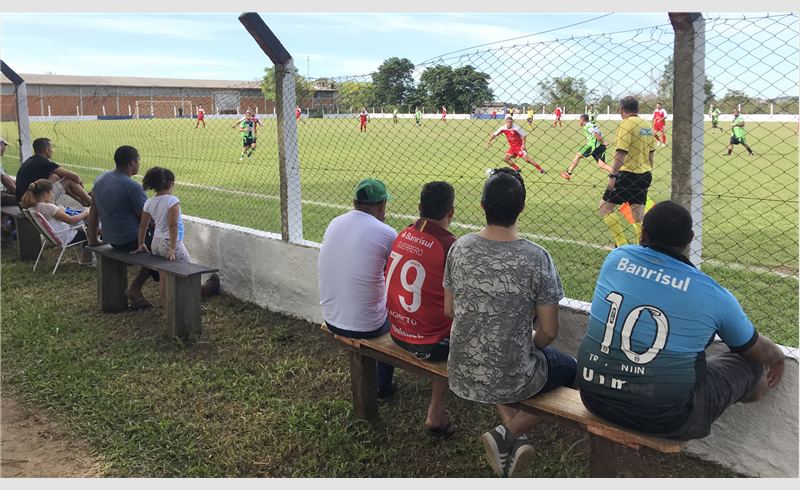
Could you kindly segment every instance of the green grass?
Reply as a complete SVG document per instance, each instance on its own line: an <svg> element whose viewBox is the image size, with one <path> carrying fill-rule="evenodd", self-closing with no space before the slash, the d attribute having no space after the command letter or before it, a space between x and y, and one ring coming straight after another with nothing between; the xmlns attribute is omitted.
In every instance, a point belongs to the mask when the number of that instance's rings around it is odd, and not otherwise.
<svg viewBox="0 0 800 490"><path fill-rule="evenodd" d="M747 123L747 140L758 156L747 158L745 149L735 146L733 156L723 157L730 133L712 132L706 124L704 159L703 269L729 290L745 291L738 284L749 284L747 298L737 293L758 329L782 344L798 347L798 280L771 275L767 271L798 277L798 140L796 123ZM389 224L400 231L416 216L420 185L433 180L447 180L456 188L456 222L478 227L484 222L479 203L485 168L505 166L500 159L508 147L502 134L488 149L485 142L502 121L478 120L424 120L421 129L407 118L394 125L390 119L371 119L367 133L359 133L357 119L311 119L299 125L299 137L304 239L320 242L328 222L352 206L352 191L359 180L369 176L384 180L394 199L388 204ZM90 187L99 170L113 168L113 151L122 144L131 144L141 150L142 173L155 164L174 170L178 180L195 186L178 185L176 193L182 200L182 213L280 234L278 151L275 119L264 119L254 161L239 162L240 138L227 119L207 119L207 128L194 129L194 120L154 120L39 122L31 123L32 138L46 136L55 141L54 159L80 174ZM521 161L528 192L527 207L520 217L519 231L548 249L561 273L567 297L591 302L593 286L606 251L572 242L588 243L608 248L613 245L611 235L596 209L607 181L592 160L583 159L568 183L557 175L565 169L584 140L577 121L566 121L563 128L553 128L548 121L537 121L528 141L528 152L549 172L543 176ZM657 147L651 196L657 201L669 199L671 148ZM612 141L618 122L599 120L607 140ZM6 157L2 165L13 175L20 161ZM2 134L16 134L14 122L1 123ZM455 225L451 230L458 236L475 230ZM633 228L623 221L626 234L632 239Z"/></svg>
<svg viewBox="0 0 800 490"><path fill-rule="evenodd" d="M494 408L447 395L446 404L451 418L459 427L458 434L446 441L431 440L422 433L430 394L430 382L397 369L398 395L380 405L380 418L372 422L355 419L351 402L348 357L343 350L323 340L318 325L274 313L222 294L203 301L203 333L194 343L176 343L162 337L161 309L104 315L96 305L96 270L79 267L69 256L53 276L46 264L54 264L58 251L49 248L43 256L44 266L33 272L30 263L20 263L9 248L4 248L0 261L0 324L0 369L3 399L16 398L47 408L66 425L69 435L86 439L94 455L103 460L106 477L450 477L481 478L495 475L485 460L480 434L501 422ZM532 469L534 477L587 477L589 444L585 433L544 422L528 434L537 453ZM637 477L732 477L738 474L686 455L622 449L618 470L621 475ZM158 303L156 287L149 281L144 293Z"/></svg>

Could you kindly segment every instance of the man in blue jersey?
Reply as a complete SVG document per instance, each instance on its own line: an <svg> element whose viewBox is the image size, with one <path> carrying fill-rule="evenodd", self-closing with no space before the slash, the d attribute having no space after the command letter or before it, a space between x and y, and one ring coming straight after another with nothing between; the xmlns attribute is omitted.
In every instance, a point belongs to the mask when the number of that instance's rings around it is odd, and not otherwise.
<svg viewBox="0 0 800 490"><path fill-rule="evenodd" d="M655 205L643 218L641 245L623 246L611 252L602 266L593 298L588 329L579 349L577 369L582 400L587 409L597 416L629 429L677 440L699 439L709 435L712 423L733 403L755 401L780 382L784 369L784 354L771 340L758 334L733 295L691 264L682 253L694 237L690 212L675 203L665 201ZM731 350L706 359L705 349L713 342L716 333Z"/></svg>

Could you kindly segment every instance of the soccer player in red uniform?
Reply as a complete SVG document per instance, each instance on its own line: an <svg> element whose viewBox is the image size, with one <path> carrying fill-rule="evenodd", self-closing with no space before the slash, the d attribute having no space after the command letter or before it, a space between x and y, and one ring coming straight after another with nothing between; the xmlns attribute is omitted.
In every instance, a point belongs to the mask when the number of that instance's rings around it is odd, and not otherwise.
<svg viewBox="0 0 800 490"><path fill-rule="evenodd" d="M554 128L555 127L557 123L559 127L563 127L561 121L562 111L560 107L561 106L557 104L556 111L555 109L554 113L556 117L554 124Z"/></svg>
<svg viewBox="0 0 800 490"><path fill-rule="evenodd" d="M456 237L447 230L452 221L454 213L454 188L446 182L439 181L425 184L422 189L419 204L420 218L398 235L392 247L386 273L387 295L387 308L391 326L390 331L394 342L404 349L413 353L418 359L432 361L446 361L449 354L449 340L452 322L444 313L444 290L442 285L447 255ZM448 384L433 380L431 401L426 420L427 434L433 437L446 438L456 432L457 427L449 421L445 408L444 399Z"/></svg>
<svg viewBox="0 0 800 490"><path fill-rule="evenodd" d="M301 119L301 114L302 112L298 105L297 107L296 105L296 119L305 124L304 120Z"/></svg>
<svg viewBox="0 0 800 490"><path fill-rule="evenodd" d="M361 112L360 112L358 117L360 118L360 131L366 132L366 125L369 119L369 115L366 111L366 107L363 107Z"/></svg>
<svg viewBox="0 0 800 490"><path fill-rule="evenodd" d="M505 124L492 134L487 143L487 147L490 147L492 140L501 133L505 134L510 146L510 148L503 157L503 161L519 172L520 168L513 162L514 158L519 157L531 164L543 174L547 173L533 159L529 157L526 148L526 133L517 125L513 121L513 116L506 116Z"/></svg>
<svg viewBox="0 0 800 490"><path fill-rule="evenodd" d="M445 106L443 106L442 109L442 121L446 122L446 116L447 112Z"/></svg>
<svg viewBox="0 0 800 490"><path fill-rule="evenodd" d="M496 119L496 110L493 110L492 113L492 119Z"/></svg>
<svg viewBox="0 0 800 490"><path fill-rule="evenodd" d="M197 110L197 119L196 130L199 125L201 121L203 123L203 127L205 128L204 115L204 111L202 107L198 105Z"/></svg>
<svg viewBox="0 0 800 490"><path fill-rule="evenodd" d="M662 145L666 147L665 124L667 113L662 107L662 105L659 101L653 114L653 130L655 134L656 142L656 146ZM660 139L657 133L661 133Z"/></svg>

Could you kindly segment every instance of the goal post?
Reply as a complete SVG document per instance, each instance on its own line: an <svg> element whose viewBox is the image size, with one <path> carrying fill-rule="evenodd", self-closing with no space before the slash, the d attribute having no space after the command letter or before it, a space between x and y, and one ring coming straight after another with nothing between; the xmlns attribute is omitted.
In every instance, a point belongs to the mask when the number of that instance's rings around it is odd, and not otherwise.
<svg viewBox="0 0 800 490"><path fill-rule="evenodd" d="M146 117L157 118L175 118L184 115L190 116L194 115L192 102L188 100L169 100L165 101L161 100L157 101L143 100L137 100L135 103L135 111L134 118L137 119Z"/></svg>

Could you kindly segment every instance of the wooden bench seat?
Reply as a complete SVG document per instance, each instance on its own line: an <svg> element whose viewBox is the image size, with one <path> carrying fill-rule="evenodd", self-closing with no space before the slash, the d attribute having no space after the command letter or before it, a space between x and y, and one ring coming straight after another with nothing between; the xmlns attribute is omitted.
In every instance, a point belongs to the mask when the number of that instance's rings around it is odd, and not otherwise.
<svg viewBox="0 0 800 490"><path fill-rule="evenodd" d="M10 216L14 222L17 238L17 246L19 259L22 261L35 261L42 244L40 234L33 223L24 215L19 207L15 206L2 206L0 209L0 214Z"/></svg>
<svg viewBox="0 0 800 490"><path fill-rule="evenodd" d="M118 312L127 309L128 300L124 293L127 286L127 265L135 265L158 271L161 276L160 280L166 280L166 293L168 301L167 316L167 336L185 339L193 334L199 336L201 332L201 274L218 272L218 269L184 261L176 261L147 253L133 254L115 249L109 244L86 247L97 256L98 300L103 312Z"/></svg>
<svg viewBox="0 0 800 490"><path fill-rule="evenodd" d="M663 452L679 452L686 443L651 436L630 431L605 421L591 414L582 403L579 392L569 388L561 387L510 406L586 432L590 440L590 477L615 477L617 457L621 444L638 450L642 447L648 447ZM357 418L372 419L378 415L376 361L384 362L430 379L447 382L447 361L429 362L419 360L412 354L396 345L388 333L375 339L351 339L332 334L323 323L322 328L327 338L349 351L350 357L354 412Z"/></svg>

